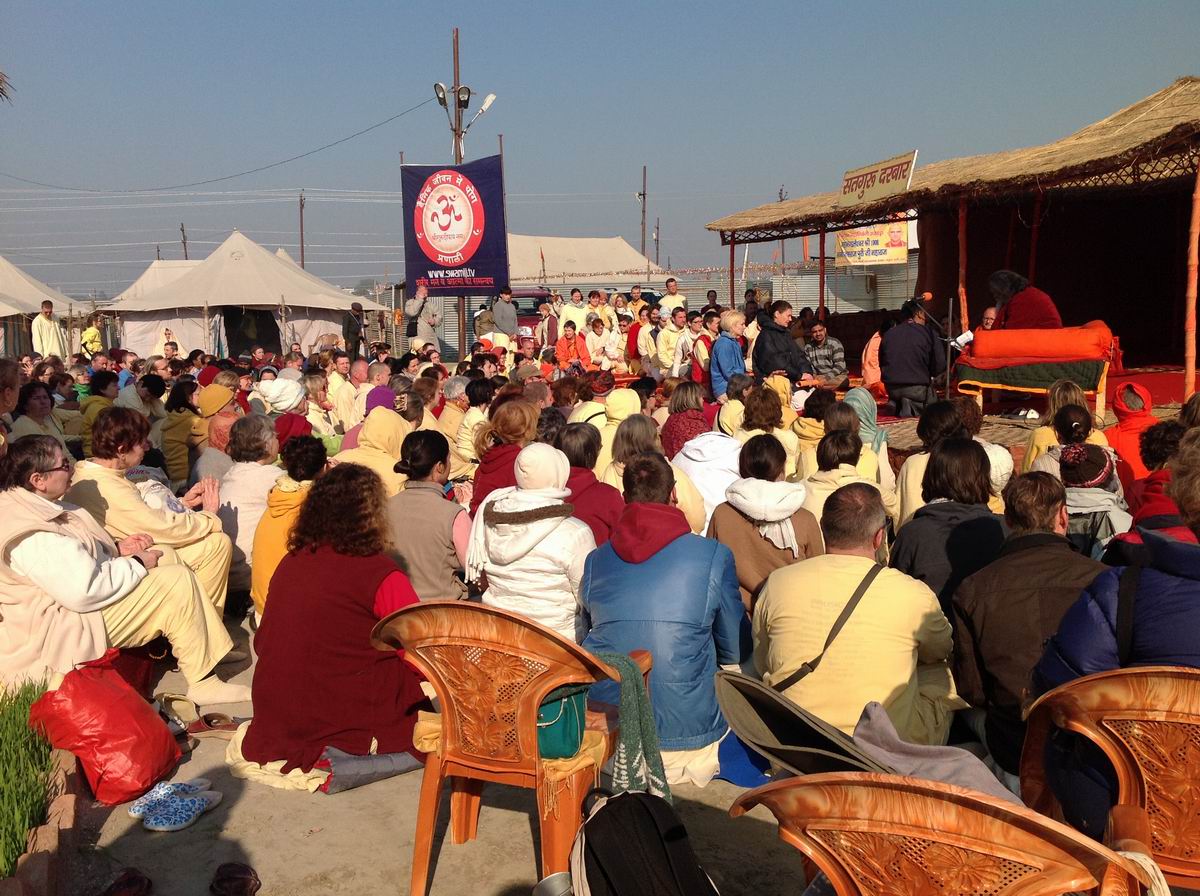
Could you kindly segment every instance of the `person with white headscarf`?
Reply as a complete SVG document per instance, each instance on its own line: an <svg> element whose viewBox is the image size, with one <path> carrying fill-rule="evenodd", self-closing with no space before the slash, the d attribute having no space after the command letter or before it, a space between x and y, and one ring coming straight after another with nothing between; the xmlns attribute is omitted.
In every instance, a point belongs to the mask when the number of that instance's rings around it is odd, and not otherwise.
<svg viewBox="0 0 1200 896"><path fill-rule="evenodd" d="M302 417L308 414L308 404L306 390L301 383L291 379L276 378L276 379L260 381L255 387L250 399L252 409L274 418L287 413L295 413Z"/></svg>
<svg viewBox="0 0 1200 896"><path fill-rule="evenodd" d="M467 581L487 580L482 602L499 608L520 613L576 642L585 634L579 619L579 592L586 556L597 547L590 527L573 516L573 506L565 502L570 465L564 453L548 445L534 442L519 451L514 468L517 485L493 491L478 509L473 522L466 566Z"/></svg>
<svg viewBox="0 0 1200 896"><path fill-rule="evenodd" d="M749 613L770 573L784 566L824 553L822 534L816 517L803 507L807 493L805 484L785 481L786 451L771 435L763 434L752 438L743 446L738 459L740 477L726 488L726 501L714 509L706 536L728 546L736 558L736 568L742 600Z"/></svg>

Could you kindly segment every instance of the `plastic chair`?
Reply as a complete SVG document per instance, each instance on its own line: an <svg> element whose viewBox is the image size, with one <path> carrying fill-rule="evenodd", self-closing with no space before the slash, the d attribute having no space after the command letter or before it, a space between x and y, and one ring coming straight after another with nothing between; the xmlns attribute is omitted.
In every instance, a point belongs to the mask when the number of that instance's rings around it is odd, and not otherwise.
<svg viewBox="0 0 1200 896"><path fill-rule="evenodd" d="M792 778L769 784L742 795L729 810L734 818L762 804L778 819L780 839L800 850L826 874L838 896L948 896L961 893L976 896L1036 896L1091 892L1112 896L1136 895L1147 880L1135 864L1066 826L1008 802L962 788L909 778L871 773L833 773Z"/></svg>
<svg viewBox="0 0 1200 896"><path fill-rule="evenodd" d="M379 621L372 634L372 643L381 650L405 649L405 658L427 678L440 701L442 725L440 754L427 753L416 824L410 894L424 896L442 786L450 778L451 840L458 845L476 838L483 783L492 782L537 790L543 877L567 869L570 850L582 820L582 800L595 781L596 767L583 767L553 791L545 779L537 744L537 708L553 689L569 684L588 684L620 677L616 671L561 635L520 615L473 602L431 602L408 606ZM612 754L619 731L613 718L589 711L588 728L599 727L606 732L605 761ZM633 657L645 675L650 667L650 655L642 650Z"/></svg>
<svg viewBox="0 0 1200 896"><path fill-rule="evenodd" d="M1022 797L1026 804L1048 815L1061 812L1044 776L1045 743L1054 727L1086 737L1104 753L1117 773L1118 793L1112 816L1141 814L1149 835L1141 838L1152 850L1152 854L1170 884L1194 889L1200 878L1200 671L1189 667L1145 666L1108 671L1073 680L1043 695L1029 709L1021 766Z"/></svg>

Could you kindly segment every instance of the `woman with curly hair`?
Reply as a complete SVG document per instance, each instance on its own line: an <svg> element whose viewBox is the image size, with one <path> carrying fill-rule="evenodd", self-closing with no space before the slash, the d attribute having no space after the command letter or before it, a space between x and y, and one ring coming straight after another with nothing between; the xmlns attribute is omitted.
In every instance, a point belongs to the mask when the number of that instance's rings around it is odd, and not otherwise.
<svg viewBox="0 0 1200 896"><path fill-rule="evenodd" d="M344 462L314 480L289 536L288 551L273 575L255 645L258 661L252 686L255 717L233 740L231 752L256 766L250 776L281 787L315 790L329 779L329 765L314 771L319 762L333 763L341 753L364 757L374 754L406 754L387 758L391 774L420 766L411 738L418 708L424 701L417 675L396 652L375 650L370 635L379 619L418 600L408 578L388 555L389 531L383 482L370 468Z"/></svg>
<svg viewBox="0 0 1200 896"><path fill-rule="evenodd" d="M738 439L743 445L756 435L763 434L771 435L779 441L786 453L785 476L789 481L795 481L799 470L801 447L800 438L790 429L784 427L783 405L778 393L766 386L751 388L744 396L744 415L741 427L733 433L734 438Z"/></svg>

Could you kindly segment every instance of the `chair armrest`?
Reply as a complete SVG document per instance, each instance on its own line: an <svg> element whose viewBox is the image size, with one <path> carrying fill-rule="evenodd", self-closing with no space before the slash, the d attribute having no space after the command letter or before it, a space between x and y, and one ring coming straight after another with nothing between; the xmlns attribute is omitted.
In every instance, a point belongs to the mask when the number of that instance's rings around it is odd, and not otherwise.
<svg viewBox="0 0 1200 896"><path fill-rule="evenodd" d="M1109 847L1115 850L1134 852L1153 855L1149 845L1152 841L1151 825L1146 810L1138 806L1124 805L1117 805L1112 808L1110 815L1110 826Z"/></svg>
<svg viewBox="0 0 1200 896"><path fill-rule="evenodd" d="M648 675L653 666L653 660L652 655L649 651L642 649L637 649L630 652L629 656L639 668L643 675Z"/></svg>

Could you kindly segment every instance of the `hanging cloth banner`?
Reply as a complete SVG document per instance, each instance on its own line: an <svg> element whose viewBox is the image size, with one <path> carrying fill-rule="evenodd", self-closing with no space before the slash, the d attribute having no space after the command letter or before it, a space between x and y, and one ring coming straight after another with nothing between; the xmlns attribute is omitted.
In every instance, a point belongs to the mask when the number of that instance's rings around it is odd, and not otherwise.
<svg viewBox="0 0 1200 896"><path fill-rule="evenodd" d="M508 254L501 156L497 155L455 166L404 165L401 170L401 179L407 289L410 295L417 286L425 286L433 295L495 295L500 288L508 285Z"/></svg>

